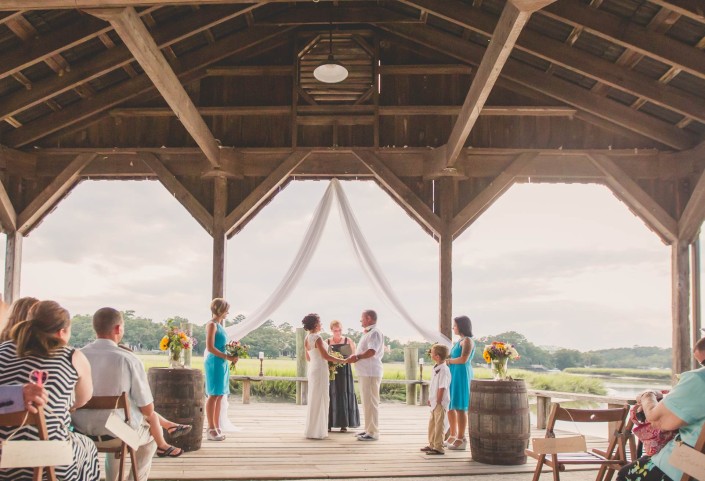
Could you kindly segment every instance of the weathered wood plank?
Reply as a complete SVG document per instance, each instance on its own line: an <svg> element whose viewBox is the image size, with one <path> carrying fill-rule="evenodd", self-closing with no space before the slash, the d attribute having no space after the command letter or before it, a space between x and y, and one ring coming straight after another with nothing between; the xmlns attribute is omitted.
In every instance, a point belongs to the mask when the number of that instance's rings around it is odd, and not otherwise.
<svg viewBox="0 0 705 481"><path fill-rule="evenodd" d="M685 242L692 243L696 238L705 218L705 170L700 176L696 184L691 193L690 198L678 222L678 238Z"/></svg>
<svg viewBox="0 0 705 481"><path fill-rule="evenodd" d="M671 246L671 262L672 320L672 369L674 383L677 382L676 375L690 370L690 360L692 356L689 333L690 324L689 320L690 298L690 282L689 243L676 239Z"/></svg>
<svg viewBox="0 0 705 481"><path fill-rule="evenodd" d="M9 305L19 298L22 260L22 251L23 235L16 231L6 232L5 272L4 273L4 297L3 301Z"/></svg>

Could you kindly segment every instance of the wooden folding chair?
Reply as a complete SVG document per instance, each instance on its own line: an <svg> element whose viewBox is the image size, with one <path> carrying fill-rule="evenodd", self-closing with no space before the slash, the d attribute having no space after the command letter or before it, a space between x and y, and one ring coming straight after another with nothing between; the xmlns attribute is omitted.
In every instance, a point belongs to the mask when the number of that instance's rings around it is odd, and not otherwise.
<svg viewBox="0 0 705 481"><path fill-rule="evenodd" d="M705 463L705 424L704 424L693 449L699 453L703 454L703 456L697 456L701 458L691 465L684 465L678 466L684 473L680 479L680 481L696 481L699 479L705 479L702 475L703 470L703 466ZM697 474L694 470L698 469ZM672 453L671 458L672 460L673 455ZM696 464L698 465L696 469Z"/></svg>
<svg viewBox="0 0 705 481"><path fill-rule="evenodd" d="M600 465L596 480L602 479L607 469L626 465L626 460L623 434L629 408L626 404L621 408L587 410L562 408L557 402L552 406L547 425L545 438L556 438L554 430L556 421L566 421L572 423L614 423L615 429L614 434L610 440L606 451L587 450L576 452L566 452L556 443L557 447L550 452L540 452L530 449L525 450L527 455L537 459L538 463L532 481L538 481L543 469L544 464L552 469L554 481L559 481L559 471L565 471L567 465Z"/></svg>
<svg viewBox="0 0 705 481"><path fill-rule="evenodd" d="M123 441L117 438L111 441L101 442L94 440L99 453L115 454L119 461L119 480L124 481L124 469L125 457L129 451L131 462L131 469L134 480L138 479L136 457L135 450L129 446ZM78 409L99 410L108 410L123 409L125 419L128 424L130 420L129 401L124 391L120 396L94 396L83 406Z"/></svg>
<svg viewBox="0 0 705 481"><path fill-rule="evenodd" d="M0 426L7 427L16 427L24 425L33 426L37 428L39 440L49 440L44 412L42 407L38 407L38 413L34 414L26 411L21 411L12 413L0 414ZM33 478L34 481L41 481L43 477L43 473L46 472L49 481L57 481L54 466L34 467Z"/></svg>
<svg viewBox="0 0 705 481"><path fill-rule="evenodd" d="M634 423L628 415L624 428L620 434L614 433L617 441L616 449L610 456L606 450L593 449L592 452L610 459L624 459L627 464L637 460L637 444L633 433ZM614 466L608 466L600 469L596 481L610 481L618 467Z"/></svg>

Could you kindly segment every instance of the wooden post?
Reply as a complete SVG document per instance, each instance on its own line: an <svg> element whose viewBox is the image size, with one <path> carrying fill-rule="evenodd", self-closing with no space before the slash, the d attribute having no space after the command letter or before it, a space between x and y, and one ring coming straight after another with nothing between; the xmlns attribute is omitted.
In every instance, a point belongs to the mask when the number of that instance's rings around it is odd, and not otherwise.
<svg viewBox="0 0 705 481"><path fill-rule="evenodd" d="M616 432L619 424L621 424L617 421L613 421L608 423L608 435L607 440L612 440L613 439ZM607 407L610 409L618 408L622 408L624 404L612 404L608 403Z"/></svg>
<svg viewBox="0 0 705 481"><path fill-rule="evenodd" d="M251 391L251 380L249 379L245 379L244 381L243 379L242 396L242 404L248 404L250 403Z"/></svg>
<svg viewBox="0 0 705 481"><path fill-rule="evenodd" d="M4 293L4 300L8 305L19 298L20 288L22 249L23 236L18 232L7 232L6 245L5 272Z"/></svg>
<svg viewBox="0 0 705 481"><path fill-rule="evenodd" d="M225 231L225 220L227 204L227 179L224 177L216 177L214 180L213 241L213 257L212 298L224 298L225 286L226 238Z"/></svg>
<svg viewBox="0 0 705 481"><path fill-rule="evenodd" d="M550 412L551 404L551 398L544 396L540 396L536 395L537 405L537 429L546 429L547 423L547 419Z"/></svg>
<svg viewBox="0 0 705 481"><path fill-rule="evenodd" d="M439 179L438 184L440 187L439 198L440 196L440 213L442 228L442 232L439 239L439 331L450 339L452 336L452 247L453 241L451 228L451 224L453 217L453 179L449 177Z"/></svg>
<svg viewBox="0 0 705 481"><path fill-rule="evenodd" d="M306 377L306 367L305 348L304 343L306 335L304 328L296 328L296 377ZM296 405L307 405L307 383L296 381Z"/></svg>
<svg viewBox="0 0 705 481"><path fill-rule="evenodd" d="M700 330L702 326L701 319L701 313L700 302L701 298L700 275L700 260L699 233L691 245L691 286L692 298L691 302L692 316L692 347L694 347L698 340L703 336ZM702 366L691 356L692 369L696 369Z"/></svg>
<svg viewBox="0 0 705 481"><path fill-rule="evenodd" d="M416 380L418 375L418 348L414 347L405 347L404 350L405 378L412 381ZM416 384L406 384L406 401L407 405L416 405Z"/></svg>
<svg viewBox="0 0 705 481"><path fill-rule="evenodd" d="M689 293L690 287L689 266L689 245L679 240L673 243L671 247L672 251L672 353L673 357L672 366L673 381L675 385L675 375L687 371L691 365L691 361L689 309Z"/></svg>

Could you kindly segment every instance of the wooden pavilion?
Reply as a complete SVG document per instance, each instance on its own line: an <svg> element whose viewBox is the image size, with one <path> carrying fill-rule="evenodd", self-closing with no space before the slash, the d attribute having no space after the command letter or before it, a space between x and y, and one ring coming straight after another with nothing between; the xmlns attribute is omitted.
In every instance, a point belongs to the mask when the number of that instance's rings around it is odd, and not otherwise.
<svg viewBox="0 0 705 481"><path fill-rule="evenodd" d="M672 249L673 371L689 370L691 339L699 333L698 232L705 216L705 4L699 0L259 0L0 0L0 224L7 235L5 295L10 301L19 293L22 241L77 183L86 179L154 179L161 182L213 238L213 296L223 295L225 240L236 233L291 179L334 178L374 179L439 245L440 281L440 329L451 334L452 242L515 182L601 183L607 186ZM312 72L331 55L347 69L348 76L339 83L321 83Z"/></svg>

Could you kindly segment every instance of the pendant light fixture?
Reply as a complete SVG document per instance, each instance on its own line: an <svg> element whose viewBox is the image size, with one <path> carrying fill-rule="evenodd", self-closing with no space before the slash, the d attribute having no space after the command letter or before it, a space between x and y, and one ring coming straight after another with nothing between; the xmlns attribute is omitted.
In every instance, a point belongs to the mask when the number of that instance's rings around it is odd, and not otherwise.
<svg viewBox="0 0 705 481"><path fill-rule="evenodd" d="M329 54L326 61L316 67L313 72L314 77L320 82L332 84L344 81L348 76L348 71L340 62L336 61L333 54L332 31L332 23L329 32Z"/></svg>

